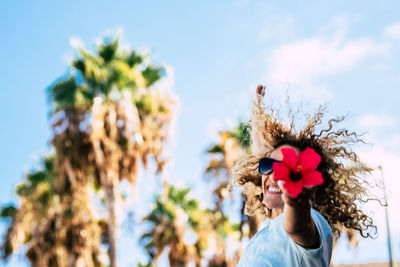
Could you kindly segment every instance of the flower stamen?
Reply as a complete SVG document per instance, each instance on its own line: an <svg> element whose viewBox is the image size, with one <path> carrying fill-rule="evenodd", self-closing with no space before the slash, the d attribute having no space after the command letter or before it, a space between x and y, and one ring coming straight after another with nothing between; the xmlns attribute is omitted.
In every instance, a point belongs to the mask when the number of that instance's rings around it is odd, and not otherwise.
<svg viewBox="0 0 400 267"><path fill-rule="evenodd" d="M303 170L303 166L301 165L297 165L296 168L296 172L302 172Z"/></svg>
<svg viewBox="0 0 400 267"><path fill-rule="evenodd" d="M289 177L291 181L296 182L300 180L301 180L302 176L302 173L300 172L295 171L291 170L290 173L290 177Z"/></svg>

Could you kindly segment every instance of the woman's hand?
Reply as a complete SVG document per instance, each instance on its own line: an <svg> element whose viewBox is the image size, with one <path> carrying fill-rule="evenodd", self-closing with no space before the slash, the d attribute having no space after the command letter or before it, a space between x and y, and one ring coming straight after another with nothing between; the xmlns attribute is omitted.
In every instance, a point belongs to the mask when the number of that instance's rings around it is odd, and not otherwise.
<svg viewBox="0 0 400 267"><path fill-rule="evenodd" d="M311 205L312 207L311 198L315 191L316 187L304 187L302 192L295 198L288 194L283 185L285 182L281 180L277 182L279 187L282 192L282 200L284 201L283 218L283 227L286 232L290 238L300 245L306 248L317 248L319 245L319 235L314 222L311 216Z"/></svg>
<svg viewBox="0 0 400 267"><path fill-rule="evenodd" d="M265 93L266 86L262 85L258 85L256 91L256 93L264 97Z"/></svg>
<svg viewBox="0 0 400 267"><path fill-rule="evenodd" d="M288 205L293 207L297 207L307 205L310 209L311 207L311 198L314 194L316 189L316 187L303 187L303 191L295 198L294 198L289 194L287 192L284 186L285 181L279 180L277 183L279 187L282 192L282 200L284 201L285 205Z"/></svg>

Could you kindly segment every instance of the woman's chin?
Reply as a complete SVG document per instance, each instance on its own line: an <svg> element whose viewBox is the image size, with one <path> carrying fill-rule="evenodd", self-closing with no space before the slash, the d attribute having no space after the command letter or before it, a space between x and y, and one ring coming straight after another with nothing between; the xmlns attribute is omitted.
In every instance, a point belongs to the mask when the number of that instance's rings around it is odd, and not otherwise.
<svg viewBox="0 0 400 267"><path fill-rule="evenodd" d="M284 204L282 198L282 194L271 194L267 193L266 195L265 193L266 198L264 198L263 203L268 209L282 209Z"/></svg>

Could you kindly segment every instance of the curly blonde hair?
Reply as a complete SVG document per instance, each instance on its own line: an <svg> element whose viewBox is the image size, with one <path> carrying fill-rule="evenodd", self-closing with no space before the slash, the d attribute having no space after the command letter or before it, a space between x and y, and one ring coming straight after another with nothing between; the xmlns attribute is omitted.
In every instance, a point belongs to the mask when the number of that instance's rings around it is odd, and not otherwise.
<svg viewBox="0 0 400 267"><path fill-rule="evenodd" d="M374 226L372 218L367 215L358 207L357 203L364 202L373 199L369 197L367 188L369 184L366 174L370 173L371 169L361 163L357 154L351 150L351 145L361 142L364 143L359 135L346 129L334 130L336 124L341 122L347 117L343 116L329 120L327 128L317 131L316 127L322 124L325 109L322 105L315 114L306 116L307 124L301 131L296 130L293 113L291 113L291 122L286 124L280 120L278 112L272 108L266 109L263 103L263 95L259 94L254 102L250 122L251 130L250 135L252 147L252 152L237 162L234 168L234 179L233 183L244 187L243 193L246 197L246 203L244 211L246 215L253 215L257 212L265 213L270 218L271 210L266 209L262 203L261 174L258 173L258 164L260 158L269 156L272 151L283 144L288 144L303 150L308 147L314 149L321 157L321 162L317 169L323 174L324 183L316 189L316 196L312 200L313 206L328 222L336 236L340 236L341 230L345 228L357 230L364 237L373 237L376 233L376 226Z"/></svg>

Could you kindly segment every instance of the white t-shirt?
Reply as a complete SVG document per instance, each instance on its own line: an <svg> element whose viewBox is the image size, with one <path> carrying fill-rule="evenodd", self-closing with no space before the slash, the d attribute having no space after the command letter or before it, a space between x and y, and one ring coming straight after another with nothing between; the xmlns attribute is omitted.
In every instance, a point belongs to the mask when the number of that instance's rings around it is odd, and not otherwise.
<svg viewBox="0 0 400 267"><path fill-rule="evenodd" d="M331 228L323 216L311 208L311 214L319 234L320 246L314 249L308 249L301 246L294 242L287 234L283 228L282 223L282 214L272 220L268 219L264 223L263 228L255 234L246 247L241 257L237 267L266 267L270 266L277 267L295 267L299 266L322 267L329 266L332 250L333 237Z"/></svg>

